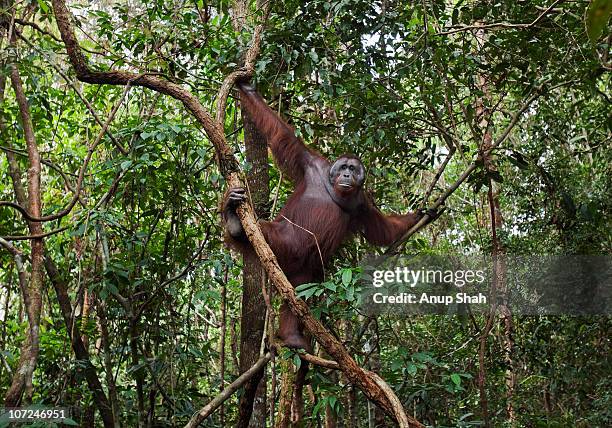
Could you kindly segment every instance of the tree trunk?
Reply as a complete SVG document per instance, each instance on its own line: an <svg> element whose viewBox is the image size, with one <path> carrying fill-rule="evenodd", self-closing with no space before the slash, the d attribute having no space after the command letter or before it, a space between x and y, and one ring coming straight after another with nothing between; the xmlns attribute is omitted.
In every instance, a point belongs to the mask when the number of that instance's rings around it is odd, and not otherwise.
<svg viewBox="0 0 612 428"><path fill-rule="evenodd" d="M260 358L260 348L265 326L266 306L260 303L263 301L262 290L266 280L265 273L257 256L253 253L243 255L243 282L240 348L240 369L241 373L247 370ZM268 153L265 139L257 130L246 112L242 110L246 151L246 158L251 167L247 174L247 181L249 192L256 215L261 219L267 219L269 215L269 192ZM264 428L266 423L266 381L264 376L265 367L246 383L239 405L239 418L238 427Z"/></svg>
<svg viewBox="0 0 612 428"><path fill-rule="evenodd" d="M295 368L292 362L284 359L281 363L281 368L283 373L281 379L281 389L278 408L276 428L289 428L291 425L291 411L295 378L296 373Z"/></svg>
<svg viewBox="0 0 612 428"><path fill-rule="evenodd" d="M506 409L508 420L513 427L517 423L513 405L513 401L515 386L515 377L513 369L513 320L509 307L505 304L507 291L505 251L504 245L499 238L498 233L503 227L503 220L499 198L500 190L499 184L491 178L493 172L498 172L490 150L493 144L491 117L492 112L488 110L488 106L492 104L488 80L480 74L477 78L477 85L484 95L476 101L476 115L478 122L478 127L482 133L482 140L480 149L483 154L484 167L489 177L488 182L489 186L488 197L491 221L493 278L491 295L495 293L499 296L499 307L504 330L504 356L507 366L505 375L506 391ZM495 314L492 310L489 317L485 331L481 338L481 372L479 379L481 390L481 396L485 388L484 369L484 342L492 325ZM476 37L481 52L487 40L484 30L477 30ZM489 426L490 422L488 413L486 396L482 397L485 426Z"/></svg>
<svg viewBox="0 0 612 428"><path fill-rule="evenodd" d="M45 260L45 265L48 275L55 290L60 308L66 325L67 332L69 333L73 349L77 358L81 362L80 366L89 388L92 393L94 401L101 415L103 423L106 428L113 428L115 425L110 403L105 394L97 374L96 369L90 361L89 354L81 339L81 334L79 330L78 324L73 322L72 317L72 305L69 298L66 284L63 281L52 260L48 256Z"/></svg>
<svg viewBox="0 0 612 428"><path fill-rule="evenodd" d="M35 238L30 240L31 246L30 260L31 270L28 287L22 289L26 311L28 315L29 328L28 335L22 346L18 365L13 375L12 383L5 396L5 407L14 407L22 403L23 394L25 393L27 402L31 400L32 392L32 376L37 363L39 348L39 327L42 304L43 258L43 238ZM19 109L28 153L29 165L27 176L27 185L28 189L27 200L18 201L32 216L39 217L42 212L42 208L40 184L41 163L28 104L18 69L16 64L10 64L10 77ZM38 222L28 222L29 230L32 236L42 234L42 224ZM13 33L10 37L10 45L15 46L15 37ZM1 97L4 98L4 90L5 80L2 79ZM25 196L16 194L17 198ZM21 186L15 182L13 186Z"/></svg>
<svg viewBox="0 0 612 428"><path fill-rule="evenodd" d="M108 331L108 324L106 308L106 304L102 301L98 301L97 310L100 330L100 334L103 356L103 361L105 373L105 377L108 389L108 396L114 418L114 428L119 428L120 426L119 409L117 391L115 381L113 374L113 366L110 343L110 337Z"/></svg>

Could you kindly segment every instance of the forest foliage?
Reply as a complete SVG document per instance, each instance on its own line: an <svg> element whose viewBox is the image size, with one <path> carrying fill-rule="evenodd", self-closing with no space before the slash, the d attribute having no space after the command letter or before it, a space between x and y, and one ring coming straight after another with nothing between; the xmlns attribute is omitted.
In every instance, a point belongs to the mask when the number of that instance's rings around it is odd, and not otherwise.
<svg viewBox="0 0 612 428"><path fill-rule="evenodd" d="M534 98L503 142L446 201L443 216L406 242L405 254L490 254L497 247L512 255L611 254L612 68L609 1L422 1L274 1L263 34L253 80L261 94L288 120L309 145L331 157L355 152L368 168L367 186L384 212L405 212L431 205L481 154L485 137L500 138L529 98ZM77 326L105 392L116 399L121 426L180 426L240 374L237 360L241 323L242 259L225 247L218 207L226 187L207 134L179 101L145 88L87 84L77 81L58 31L51 0L3 1L1 15L0 200L19 203L15 182L30 190L32 156L15 90L12 66L19 71L42 164L40 195L43 215L53 215L76 203L66 214L42 224L45 257L54 263L69 294L72 324ZM611 426L610 319L606 316L513 316L513 348L506 353L504 324L496 318L484 343L484 368L479 363L480 336L488 320L483 315L364 318L358 306L362 257L383 252L359 238L347 242L326 272L325 283L301 291L313 314L341 339L358 363L377 372L394 390L407 412L429 426L509 426L508 399L514 404L513 426ZM223 78L241 66L254 26L235 31L233 1L68 1L75 18L78 39L92 67L152 74L184 86L212 111ZM77 422L98 421L93 395L83 373L84 362L74 355L68 325L49 274L41 276L40 348L31 387L25 389L24 401L49 406L77 406ZM29 307L20 289L18 253L27 282L32 264L32 230L20 210L0 205L0 236L14 251L0 244L0 396L7 394L28 334ZM339 426L368 426L375 409L335 371L313 367L309 376L315 402L307 397L305 419L308 427L336 418ZM248 172L238 100L230 96L223 126L243 170ZM293 188L272 166L270 206L277 211ZM227 427L236 421L236 395L202 425ZM296 356L289 351L280 353L267 372L268 386ZM492 236L490 202L494 192L503 224ZM478 376L485 371L489 421L484 418ZM250 24L262 18L255 5L247 2ZM516 381L509 399L507 379L510 364ZM102 126L117 105L116 113L105 133ZM449 156L449 162L436 182L435 173Z"/></svg>

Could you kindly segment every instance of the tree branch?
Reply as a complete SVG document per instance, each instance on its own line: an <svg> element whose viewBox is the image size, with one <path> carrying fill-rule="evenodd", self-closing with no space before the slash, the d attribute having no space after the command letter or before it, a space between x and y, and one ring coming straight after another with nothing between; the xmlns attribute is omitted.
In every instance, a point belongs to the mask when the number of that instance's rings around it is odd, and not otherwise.
<svg viewBox="0 0 612 428"><path fill-rule="evenodd" d="M223 125L225 119L227 99L230 91L236 81L240 79L250 78L254 73L255 60L259 54L261 42L261 35L268 17L270 9L271 1L267 1L262 7L263 18L260 24L256 26L253 34L250 48L246 51L244 66L240 69L229 74L224 80L217 94L217 104L216 119L219 124Z"/></svg>
<svg viewBox="0 0 612 428"><path fill-rule="evenodd" d="M70 226L64 226L41 234L31 235L13 235L3 236L2 239L9 241L18 241L34 239L39 239L54 235L70 228Z"/></svg>
<svg viewBox="0 0 612 428"><path fill-rule="evenodd" d="M20 211L25 218L32 222L43 222L55 220L65 216L69 213L77 202L81 191L86 169L95 150L102 140L102 139L120 106L123 102L130 88L130 82L128 81L120 99L115 105L103 127L98 134L93 143L89 146L88 151L83 164L80 169L73 197L67 207L61 211L55 214L40 217L31 214L23 207L12 202L4 201L0 201L0 206L8 206Z"/></svg>
<svg viewBox="0 0 612 428"><path fill-rule="evenodd" d="M217 123L213 119L196 97L179 85L161 78L155 75L134 73L121 71L92 71L89 67L76 38L71 20L71 15L64 0L52 0L53 6L57 23L71 63L79 80L86 83L98 84L127 85L130 81L132 85L145 87L170 96L182 102L200 123L215 148L218 161L222 170L222 175L227 175L238 170L238 165L230 148L226 143L222 127Z"/></svg>
<svg viewBox="0 0 612 428"><path fill-rule="evenodd" d="M237 210L240 220L247 235L270 278L284 300L290 307L293 313L303 321L306 328L328 353L338 362L348 379L362 390L365 396L374 402L396 419L401 427L423 427L420 423L413 418L406 415L403 409L399 410L392 403L397 399L391 391L380 387L352 358L339 340L332 336L319 321L312 317L305 302L297 298L294 289L285 276L257 224L251 205L242 205ZM79 47L72 25L70 13L63 0L52 0L54 11L59 29L70 59L78 79L84 82L98 84L126 85L129 81L134 85L145 87L170 96L182 102L202 126L215 149L220 171L230 187L240 187L241 183L238 173L238 164L226 140L222 124L213 120L211 116L195 96L177 84L165 80L157 76L143 75L120 71L99 72L90 70Z"/></svg>
<svg viewBox="0 0 612 428"><path fill-rule="evenodd" d="M205 419L217 409L224 402L253 376L261 370L272 358L272 354L269 352L263 356L249 369L242 374L228 386L208 404L195 414L192 417L185 427L186 428L196 428Z"/></svg>
<svg viewBox="0 0 612 428"><path fill-rule="evenodd" d="M539 23L549 12L554 11L555 6L556 6L564 0L556 0L547 8L536 18L532 22L528 23L511 23L503 22L487 24L479 24L466 26L462 26L446 31L436 33L436 35L447 35L465 31L474 30L479 30L501 28L529 28Z"/></svg>
<svg viewBox="0 0 612 428"><path fill-rule="evenodd" d="M42 305L43 261L43 241L40 237L30 240L31 246L30 256L31 264L31 272L27 289L24 289L24 300L28 316L29 330L27 338L23 343L17 369L14 373L12 381L5 397L5 406L14 408L20 401L25 390L28 399L31 399L33 373L37 363L39 351L40 332L39 328ZM29 162L27 185L28 191L27 200L28 210L35 216L40 216L42 210L41 187L41 163L28 102L17 65L13 61L10 65L10 78L19 110L26 144ZM29 231L33 235L42 234L42 224L38 222L28 222ZM14 32L8 35L9 45L14 48L16 41Z"/></svg>
<svg viewBox="0 0 612 428"><path fill-rule="evenodd" d="M437 209L441 207L445 202L470 175L478 166L480 158L489 153L505 141L523 114L535 99L542 95L544 87L540 86L535 91L522 105L520 109L513 114L509 124L495 142L474 161L450 187L440 196L436 200L430 208ZM395 242L385 251L384 255L394 254L407 242L409 238L425 226L431 218L427 213L422 218L399 239Z"/></svg>

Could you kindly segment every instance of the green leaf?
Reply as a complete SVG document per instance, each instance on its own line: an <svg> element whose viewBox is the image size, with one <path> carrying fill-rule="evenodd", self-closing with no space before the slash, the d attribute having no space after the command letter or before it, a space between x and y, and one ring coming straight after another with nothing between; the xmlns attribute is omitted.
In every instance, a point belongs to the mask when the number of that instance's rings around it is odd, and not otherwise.
<svg viewBox="0 0 612 428"><path fill-rule="evenodd" d="M307 284L302 284L297 287L295 289L297 297L302 298L306 300L314 295L318 290L317 284L315 283L305 283Z"/></svg>
<svg viewBox="0 0 612 428"><path fill-rule="evenodd" d="M348 287L346 291L345 297L347 301L352 301L354 298L355 291L354 287Z"/></svg>
<svg viewBox="0 0 612 428"><path fill-rule="evenodd" d="M591 42L595 44L601 35L609 20L612 13L612 0L593 0L587 10L585 22L588 36Z"/></svg>
<svg viewBox="0 0 612 428"><path fill-rule="evenodd" d="M315 286L318 285L315 283L303 283L305 284L298 285L295 289L296 292L300 292Z"/></svg>
<svg viewBox="0 0 612 428"><path fill-rule="evenodd" d="M324 404L325 406L326 401L324 400L320 400L315 406L313 409L313 415L316 415L320 413L325 407Z"/></svg>
<svg viewBox="0 0 612 428"><path fill-rule="evenodd" d="M455 373L450 376L451 381L457 386L460 386L461 382L461 377L457 374Z"/></svg>
<svg viewBox="0 0 612 428"><path fill-rule="evenodd" d="M352 279L352 271L349 269L344 269L342 273L342 284L346 286L350 284Z"/></svg>
<svg viewBox="0 0 612 428"><path fill-rule="evenodd" d="M297 353L296 352L293 356L293 362L296 368L297 369L299 369L301 367L301 363L302 361L299 354Z"/></svg>
<svg viewBox="0 0 612 428"><path fill-rule="evenodd" d="M73 236L81 236L84 234L87 227L87 223L85 222L83 222L78 225L78 228L70 232L70 235Z"/></svg>
<svg viewBox="0 0 612 428"><path fill-rule="evenodd" d="M319 60L318 55L314 49L312 49L309 53L310 56L314 64L318 63Z"/></svg>
<svg viewBox="0 0 612 428"><path fill-rule="evenodd" d="M328 399L329 404L332 409L336 410L337 398L338 397L332 396Z"/></svg>
<svg viewBox="0 0 612 428"><path fill-rule="evenodd" d="M326 282L322 284L324 288L329 290L333 292L335 292L337 291L337 287L335 283L331 282Z"/></svg>
<svg viewBox="0 0 612 428"><path fill-rule="evenodd" d="M106 283L106 286L107 290L114 294L118 294L119 291L117 287L113 284L109 282L110 283Z"/></svg>
<svg viewBox="0 0 612 428"><path fill-rule="evenodd" d="M49 12L49 7L44 0L37 0L38 5L45 14Z"/></svg>
<svg viewBox="0 0 612 428"><path fill-rule="evenodd" d="M432 356L426 353L421 352L417 352L412 356L415 360L423 362L432 362L433 360Z"/></svg>

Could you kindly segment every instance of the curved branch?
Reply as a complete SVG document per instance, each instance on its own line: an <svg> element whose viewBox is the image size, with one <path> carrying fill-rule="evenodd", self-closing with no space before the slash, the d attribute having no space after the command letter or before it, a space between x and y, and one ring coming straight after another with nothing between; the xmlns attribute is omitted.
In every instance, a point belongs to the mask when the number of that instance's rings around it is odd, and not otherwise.
<svg viewBox="0 0 612 428"><path fill-rule="evenodd" d="M386 394L389 397L394 413L398 418L398 422L399 426L411 426L411 419L405 413L401 402L388 385L381 377L372 371L368 371L367 373L374 381Z"/></svg>
<svg viewBox="0 0 612 428"><path fill-rule="evenodd" d="M256 26L253 34L250 48L246 51L244 66L240 69L229 74L224 80L217 94L217 104L216 119L218 123L222 125L225 119L227 99L230 91L234 84L237 80L250 78L254 73L255 60L259 54L261 43L261 36L270 11L271 1L267 1L262 8L263 17L261 23Z"/></svg>
<svg viewBox="0 0 612 428"><path fill-rule="evenodd" d="M64 226L59 228L58 228L51 231L40 234L32 235L12 235L0 237L2 239L9 241L17 241L35 239L39 239L54 235L70 228L70 226Z"/></svg>
<svg viewBox="0 0 612 428"><path fill-rule="evenodd" d="M528 23L513 23L503 22L480 25L476 25L460 26L456 28L446 31L436 33L436 35L447 35L464 31L489 29L504 28L508 29L515 28L529 28L534 26L540 22L548 13L552 11L555 12L554 8L563 0L556 0L547 8L536 18L532 22Z"/></svg>
<svg viewBox="0 0 612 428"><path fill-rule="evenodd" d="M304 353L299 353L300 359L301 359L310 363L314 365L335 370L340 370L339 364L335 361L326 359L316 356L312 354Z"/></svg>
<svg viewBox="0 0 612 428"><path fill-rule="evenodd" d="M96 84L125 85L130 81L132 85L145 87L170 96L182 102L203 127L207 135L215 148L219 164L222 169L221 173L225 176L238 170L238 165L230 148L226 143L222 127L215 121L196 97L179 85L168 81L156 75L142 74L120 71L93 71L89 67L76 38L71 20L71 15L64 0L53 0L52 2L57 24L71 63L75 71L76 76L81 82Z"/></svg>
<svg viewBox="0 0 612 428"><path fill-rule="evenodd" d="M27 220L34 222L44 222L58 219L68 214L76 204L79 198L83 183L86 169L95 150L102 140L102 139L120 106L123 102L130 88L130 82L128 81L120 99L115 105L103 127L92 144L90 146L83 164L80 169L73 197L67 207L61 211L55 214L39 217L32 216L25 208L15 203L6 201L0 201L0 206L8 206L20 211Z"/></svg>
<svg viewBox="0 0 612 428"><path fill-rule="evenodd" d="M377 404L386 412L398 420L401 427L423 427L418 421L405 415L403 409L398 410L393 404L397 399L391 391L383 388L362 369L349 354L340 341L331 335L320 322L313 317L304 301L298 299L292 286L284 274L258 226L252 207L247 205L239 207L237 211L246 234L262 264L279 293L295 315L302 319L306 328L328 353L332 357L336 360L349 380L361 389L366 397ZM230 187L240 187L241 183L238 173L238 164L226 140L222 124L214 120L195 96L177 84L165 80L157 76L143 75L120 71L99 72L90 70L78 44L71 21L71 14L63 0L52 0L56 20L70 59L78 79L84 82L98 84L126 85L129 81L134 85L142 86L170 96L182 102L202 126L215 149L220 171Z"/></svg>

